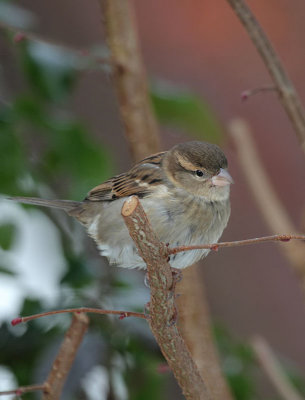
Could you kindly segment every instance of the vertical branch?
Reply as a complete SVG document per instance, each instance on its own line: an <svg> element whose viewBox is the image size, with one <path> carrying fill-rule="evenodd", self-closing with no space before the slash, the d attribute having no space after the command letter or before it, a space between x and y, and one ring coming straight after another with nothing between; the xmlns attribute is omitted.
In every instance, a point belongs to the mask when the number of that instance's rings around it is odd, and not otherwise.
<svg viewBox="0 0 305 400"><path fill-rule="evenodd" d="M116 88L118 101L122 119L126 130L125 134L134 160L137 160L159 150L159 143L158 130L147 92L147 84L145 71L141 57L139 42L136 32L134 13L128 0L99 0L102 8L106 31L106 36L110 51L113 70L113 80ZM193 294L192 281L200 293L200 282L195 268L191 268L186 272L187 278L181 282L180 287L184 297L189 300L185 302L179 301L179 310L185 317L178 323L187 346L192 350L192 354L199 366L201 376L205 377L207 385L211 393L218 392L218 397L225 400L230 398L224 377L220 374L220 367L216 356L205 357L205 351L197 352L206 338L211 338L210 322L208 313L203 313L199 310L209 309L204 297L199 296L200 301ZM195 320L192 315L192 310L198 310ZM214 346L212 339L204 347ZM214 375L205 371L219 371ZM216 349L212 348L211 353L216 354ZM192 329L187 328L192 320Z"/></svg>
<svg viewBox="0 0 305 400"><path fill-rule="evenodd" d="M187 340L188 347L198 367L200 374L205 377L205 381L208 389L213 399L230 400L232 397L227 383L222 373L218 352L212 335L210 317L208 303L204 291L204 286L202 278L199 273L198 266L194 266L183 270L183 279L177 286L177 290L180 295L177 300L179 315L178 323L183 337Z"/></svg>
<svg viewBox="0 0 305 400"><path fill-rule="evenodd" d="M305 152L305 116L304 109L298 96L293 84L287 74L280 60L267 36L251 11L244 1L245 0L227 0L247 31L255 46L262 58L274 82L280 96L280 100L293 125L301 145L303 151Z"/></svg>
<svg viewBox="0 0 305 400"><path fill-rule="evenodd" d="M211 399L203 380L199 373L198 369L177 329L175 321L175 301L174 285L170 266L166 260L167 256L167 249L165 245L159 241L152 229L145 213L137 197L133 196L124 202L122 210L122 215L130 234L136 245L140 255L146 263L151 292L151 300L149 304L149 310L150 314L149 323L152 331L159 345L162 352L174 374L186 398L190 400Z"/></svg>
<svg viewBox="0 0 305 400"><path fill-rule="evenodd" d="M117 94L118 102L123 123L125 128L125 132L132 156L134 160L139 160L150 154L159 151L159 136L157 124L152 110L148 92L148 86L145 71L140 53L140 48L135 25L135 18L134 11L129 1L125 0L100 0L103 12L105 24L107 42L111 53L111 58L113 81Z"/></svg>

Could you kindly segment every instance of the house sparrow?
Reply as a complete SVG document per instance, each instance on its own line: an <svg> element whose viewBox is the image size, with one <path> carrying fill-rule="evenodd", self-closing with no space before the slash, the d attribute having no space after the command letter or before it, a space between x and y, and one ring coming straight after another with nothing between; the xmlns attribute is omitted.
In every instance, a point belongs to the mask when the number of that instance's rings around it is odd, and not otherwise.
<svg viewBox="0 0 305 400"><path fill-rule="evenodd" d="M144 262L138 254L134 243L130 237L121 215L121 207L128 196L134 195L138 196L155 232L161 241L168 243L172 247L183 245L209 244L217 242L227 224L230 213L230 203L229 198L230 184L234 182L227 170L227 160L221 149L216 145L204 142L193 141L176 145L170 150L152 155L139 162L127 172L113 177L91 190L82 202L66 200L46 200L37 198L13 197L9 199L19 202L62 209L69 215L74 217L87 229L88 233L95 241L102 255L107 257L110 263L125 268L147 268ZM170 265L178 270L191 265L207 255L210 250L203 249L178 253L170 257Z"/></svg>

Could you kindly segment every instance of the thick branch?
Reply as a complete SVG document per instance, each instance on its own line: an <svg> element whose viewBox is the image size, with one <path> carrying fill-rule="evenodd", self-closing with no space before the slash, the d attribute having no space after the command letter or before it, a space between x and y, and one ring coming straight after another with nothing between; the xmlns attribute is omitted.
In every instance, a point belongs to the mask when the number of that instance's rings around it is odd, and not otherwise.
<svg viewBox="0 0 305 400"><path fill-rule="evenodd" d="M204 283L200 271L198 264L183 270L183 278L177 286L177 291L179 295L177 302L179 312L178 321L178 327L198 368L201 375L204 379L207 387L212 399L233 400L226 380L221 369L221 364L211 328L210 315L207 299L205 293Z"/></svg>
<svg viewBox="0 0 305 400"><path fill-rule="evenodd" d="M227 0L246 29L255 46L260 54L278 90L279 96L283 106L289 117L293 125L303 150L305 153L305 115L303 107L295 89L272 45L262 28L251 11L245 3L244 0Z"/></svg>
<svg viewBox="0 0 305 400"><path fill-rule="evenodd" d="M176 311L174 301L173 279L170 266L167 261L167 249L165 245L159 241L152 229L145 213L137 197L134 196L125 201L122 210L122 214L130 234L136 245L139 253L147 265L147 270L149 278L151 293L151 300L149 306L150 315L149 324L162 352L174 374L184 394L187 399L210 399L206 387L192 358L186 347L184 342L178 331L175 321Z"/></svg>
<svg viewBox="0 0 305 400"><path fill-rule="evenodd" d="M140 53L139 44L135 24L135 20L134 11L129 1L125 0L100 0L103 12L105 24L107 42L111 53L111 61L114 87L115 86L122 119L125 128L125 132L133 159L137 160L141 159L150 154L159 150L159 137L157 125L151 106L148 91L147 80Z"/></svg>

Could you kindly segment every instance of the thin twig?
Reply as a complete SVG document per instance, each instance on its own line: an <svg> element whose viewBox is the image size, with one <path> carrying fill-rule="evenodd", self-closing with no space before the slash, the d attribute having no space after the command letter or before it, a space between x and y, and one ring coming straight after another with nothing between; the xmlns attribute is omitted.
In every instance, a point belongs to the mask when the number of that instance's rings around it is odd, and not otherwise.
<svg viewBox="0 0 305 400"><path fill-rule="evenodd" d="M276 87L273 85L267 85L259 87L253 89L249 89L242 92L241 95L241 100L243 101L248 100L248 98L255 95L259 93L268 92L273 92L277 91L277 87Z"/></svg>
<svg viewBox="0 0 305 400"><path fill-rule="evenodd" d="M114 0L100 0L105 24L106 36L111 55L113 82L116 89L119 107L122 119L125 129L125 133L133 159L138 160L143 158L151 153L159 151L159 136L157 124L152 109L150 99L148 93L148 87L146 75L141 56L135 21L134 10L130 1Z"/></svg>
<svg viewBox="0 0 305 400"><path fill-rule="evenodd" d="M284 373L280 364L276 358L266 340L261 337L257 336L251 340L252 347L259 362L263 370L266 374L270 380L280 397L284 400L305 400L296 390L289 381Z"/></svg>
<svg viewBox="0 0 305 400"><path fill-rule="evenodd" d="M148 321L162 352L174 374L184 394L187 399L209 399L210 397L202 378L177 328L175 319L176 315L174 289L174 283L170 266L167 261L167 249L165 245L159 241L152 229L145 213L137 197L133 196L125 201L122 210L122 215L131 236L134 241L140 255L146 263L149 278L151 294L151 300L149 304L150 317Z"/></svg>
<svg viewBox="0 0 305 400"><path fill-rule="evenodd" d="M44 391L47 389L47 385L45 384L39 384L35 385L23 386L16 389L11 390L3 391L0 392L0 396L14 394L17 396L21 396L23 394L36 391Z"/></svg>
<svg viewBox="0 0 305 400"><path fill-rule="evenodd" d="M271 182L263 166L258 153L256 149L256 145L252 137L250 129L244 120L240 119L235 119L229 125L230 133L236 147L241 169L245 175L246 179L263 217L272 233L283 232L291 233L297 230L275 191ZM301 242L295 241L288 246L281 246L281 250L299 276L303 283L305 289L305 245Z"/></svg>
<svg viewBox="0 0 305 400"><path fill-rule="evenodd" d="M282 235L275 235L256 238L241 240L238 241L222 242L211 244L207 244L188 246L180 246L173 248L168 248L168 253L169 255L187 251L195 250L200 249L208 249L216 251L221 248L228 247L236 247L241 246L261 243L268 242L287 242L291 240L305 240L305 235L294 235L284 234L286 235L280 234Z"/></svg>
<svg viewBox="0 0 305 400"><path fill-rule="evenodd" d="M120 319L128 317L136 317L140 318L145 319L147 318L145 314L136 312L129 311L109 310L98 309L94 308L82 307L80 308L76 308L50 311L24 317L18 317L12 320L12 325L14 326L18 324L27 322L36 319L43 317L57 314L68 313L91 313L107 315L119 315Z"/></svg>
<svg viewBox="0 0 305 400"><path fill-rule="evenodd" d="M305 112L297 93L280 60L267 36L249 8L243 0L227 0L238 17L246 29L255 46L260 54L278 90L280 100L293 125L301 145L303 151L305 152Z"/></svg>

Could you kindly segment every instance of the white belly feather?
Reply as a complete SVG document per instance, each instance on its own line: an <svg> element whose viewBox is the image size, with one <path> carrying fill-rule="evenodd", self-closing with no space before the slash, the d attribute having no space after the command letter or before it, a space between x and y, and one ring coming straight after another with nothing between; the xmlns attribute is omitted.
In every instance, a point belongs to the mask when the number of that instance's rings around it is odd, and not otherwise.
<svg viewBox="0 0 305 400"><path fill-rule="evenodd" d="M170 213L168 209L168 198L165 203L163 194L160 199L146 197L140 201L150 221L153 228L160 240L166 243L170 242L170 247L181 245L189 245L214 243L218 241L227 223L230 212L229 207L224 207L224 202L211 203L206 201L202 198L190 196L183 204L175 198L171 198ZM89 235L95 240L102 255L108 258L110 263L125 268L147 268L144 262L138 254L134 243L130 237L121 214L121 209L125 199L120 199L113 202L100 202L101 212L87 226ZM171 255L170 263L173 268L181 269L191 265L207 255L210 250L195 250Z"/></svg>

